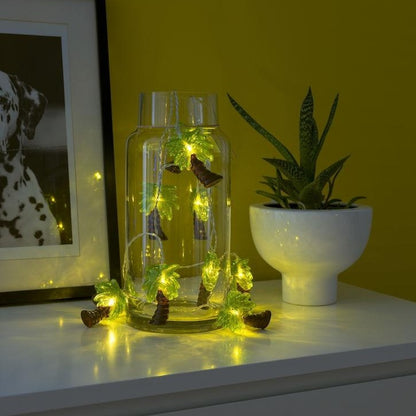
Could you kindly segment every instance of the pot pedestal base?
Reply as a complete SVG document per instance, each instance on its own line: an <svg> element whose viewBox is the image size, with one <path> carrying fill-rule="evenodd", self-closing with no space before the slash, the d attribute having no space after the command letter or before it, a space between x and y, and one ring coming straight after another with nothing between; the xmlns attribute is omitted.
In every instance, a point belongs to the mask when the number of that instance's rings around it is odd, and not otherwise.
<svg viewBox="0 0 416 416"><path fill-rule="evenodd" d="M310 306L321 306L335 303L337 299L337 276L301 276L282 274L282 298L284 302L297 305Z"/></svg>

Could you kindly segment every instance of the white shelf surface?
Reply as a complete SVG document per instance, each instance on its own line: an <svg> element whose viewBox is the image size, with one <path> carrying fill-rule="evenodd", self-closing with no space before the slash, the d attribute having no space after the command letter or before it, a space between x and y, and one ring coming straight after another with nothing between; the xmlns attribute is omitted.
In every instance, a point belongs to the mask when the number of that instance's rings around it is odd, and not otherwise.
<svg viewBox="0 0 416 416"><path fill-rule="evenodd" d="M144 413L158 410L170 410L222 403L249 397L254 398L371 380L416 374L416 303L410 302L343 284L339 285L338 303L322 307L305 307L286 304L281 301L280 281L255 282L252 298L260 308L272 310L272 320L266 331L247 331L238 335L225 330L220 330L198 334L170 335L141 332L121 322L105 322L90 329L85 327L80 320L80 311L85 308L93 309L91 301L78 301L0 308L0 407L2 415L47 411L53 409L97 405L120 401L136 401L143 404ZM170 404L165 406L162 402L163 397L171 397ZM188 403L184 403L183 396L186 392ZM153 405L148 405L151 397Z"/></svg>

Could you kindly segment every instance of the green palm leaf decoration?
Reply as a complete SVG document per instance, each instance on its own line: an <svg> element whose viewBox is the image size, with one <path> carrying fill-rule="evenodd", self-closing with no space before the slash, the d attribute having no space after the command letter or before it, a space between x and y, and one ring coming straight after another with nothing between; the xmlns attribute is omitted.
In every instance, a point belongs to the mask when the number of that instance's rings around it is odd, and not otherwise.
<svg viewBox="0 0 416 416"><path fill-rule="evenodd" d="M191 192L191 198L190 196L191 206L192 210L194 211L199 221L207 222L209 218L211 202L208 190L204 189L193 189Z"/></svg>
<svg viewBox="0 0 416 416"><path fill-rule="evenodd" d="M178 280L180 276L176 271L180 266L176 264L169 265L165 264L159 264L148 267L145 272L143 287L148 301L151 302L155 301L158 291L162 291L165 297L169 300L175 299L178 295L178 291L180 287Z"/></svg>
<svg viewBox="0 0 416 416"><path fill-rule="evenodd" d="M218 315L217 324L220 327L227 328L234 332L244 328L244 317L248 315L253 310L255 306L254 302L251 301L249 293L242 293L237 290L230 290L227 295L223 307Z"/></svg>
<svg viewBox="0 0 416 416"><path fill-rule="evenodd" d="M211 292L214 288L217 282L221 268L221 261L217 255L214 251L208 251L204 263L202 267L202 274L201 276L203 285L207 291Z"/></svg>
<svg viewBox="0 0 416 416"><path fill-rule="evenodd" d="M241 289L245 291L249 291L253 286L253 276L250 268L248 264L249 260L247 259L242 259L237 256L231 263L231 274L237 284Z"/></svg>
<svg viewBox="0 0 416 416"><path fill-rule="evenodd" d="M124 313L126 309L126 299L124 294L120 287L115 279L111 279L110 281L98 283L94 286L97 293L94 298L94 302L100 307L110 307L110 310L108 318L113 319Z"/></svg>
<svg viewBox="0 0 416 416"><path fill-rule="evenodd" d="M166 143L166 149L169 156L173 158L174 164L178 166L181 170L185 169L190 171L191 165L191 155L195 154L198 159L205 163L208 161L213 161L214 157L213 155L216 148L216 145L209 133L200 128L186 128L182 125L179 132L174 132L169 138Z"/></svg>
<svg viewBox="0 0 416 416"><path fill-rule="evenodd" d="M140 212L144 212L148 216L156 207L161 218L165 218L170 221L173 216L173 211L179 209L178 198L175 185L161 185L160 188L155 184L151 183L145 183L145 191L141 193L142 198L139 204Z"/></svg>

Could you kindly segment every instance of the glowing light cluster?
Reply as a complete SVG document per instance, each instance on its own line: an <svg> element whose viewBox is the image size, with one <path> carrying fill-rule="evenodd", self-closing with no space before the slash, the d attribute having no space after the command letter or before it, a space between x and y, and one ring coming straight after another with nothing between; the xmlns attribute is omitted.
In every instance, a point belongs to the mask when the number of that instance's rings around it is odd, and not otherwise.
<svg viewBox="0 0 416 416"><path fill-rule="evenodd" d="M231 272L232 276L235 280L235 281L243 290L248 291L253 287L253 276L250 268L248 265L248 259L242 259L235 255L235 259L231 262Z"/></svg>
<svg viewBox="0 0 416 416"><path fill-rule="evenodd" d="M50 279L46 281L43 281L40 286L42 288L44 288L53 287L54 283L55 282L51 279Z"/></svg>
<svg viewBox="0 0 416 416"><path fill-rule="evenodd" d="M205 288L210 292L213 290L217 282L221 268L221 260L217 256L215 252L209 251L207 254L205 261L202 267L202 273L201 277Z"/></svg>
<svg viewBox="0 0 416 416"><path fill-rule="evenodd" d="M224 305L222 309L219 313L217 323L220 327L227 328L234 332L242 330L245 326L243 318L250 313L253 309L255 305L250 299L250 295L247 293L242 293L237 290L230 290L227 295Z"/></svg>
<svg viewBox="0 0 416 416"><path fill-rule="evenodd" d="M111 279L110 281L97 283L95 286L95 289L97 293L94 299L98 306L105 307L111 307L108 319L114 319L124 313L126 309L126 299L124 294L120 287L115 279Z"/></svg>
<svg viewBox="0 0 416 416"><path fill-rule="evenodd" d="M170 300L174 299L178 296L178 292L180 285L177 279L181 276L176 271L180 265L174 264L171 265L163 264L158 265L151 266L146 269L144 280L143 289L145 290L147 299L150 303L154 301L159 290L163 292L164 296Z"/></svg>
<svg viewBox="0 0 416 416"><path fill-rule="evenodd" d="M174 160L174 164L178 166L182 171L184 169L189 170L191 167L190 156L194 154L202 161L213 161L213 152L216 145L211 136L201 128L185 128L183 125L179 133L175 131L175 133L171 135L166 143L166 148L168 153Z"/></svg>
<svg viewBox="0 0 416 416"><path fill-rule="evenodd" d="M176 186L172 185L161 185L159 188L156 184L150 183L146 183L145 191L141 193L142 197L139 206L140 212L144 212L148 216L156 207L161 218L165 218L171 220L173 216L173 209L179 210L178 198L176 192Z"/></svg>
<svg viewBox="0 0 416 416"><path fill-rule="evenodd" d="M210 200L208 192L206 189L196 190L191 190L191 194L192 208L196 215L198 219L205 222L209 220L210 206Z"/></svg>

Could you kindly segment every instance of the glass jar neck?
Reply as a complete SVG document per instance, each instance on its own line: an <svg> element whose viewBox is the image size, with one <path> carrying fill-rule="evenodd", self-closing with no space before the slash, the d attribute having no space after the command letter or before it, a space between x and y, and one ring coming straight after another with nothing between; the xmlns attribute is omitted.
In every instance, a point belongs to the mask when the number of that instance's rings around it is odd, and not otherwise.
<svg viewBox="0 0 416 416"><path fill-rule="evenodd" d="M217 99L216 94L204 93L192 93L172 91L160 92L140 93L139 98L139 116L138 125L141 127L176 127L181 124L191 127L194 126L204 126L208 127L217 125Z"/></svg>

